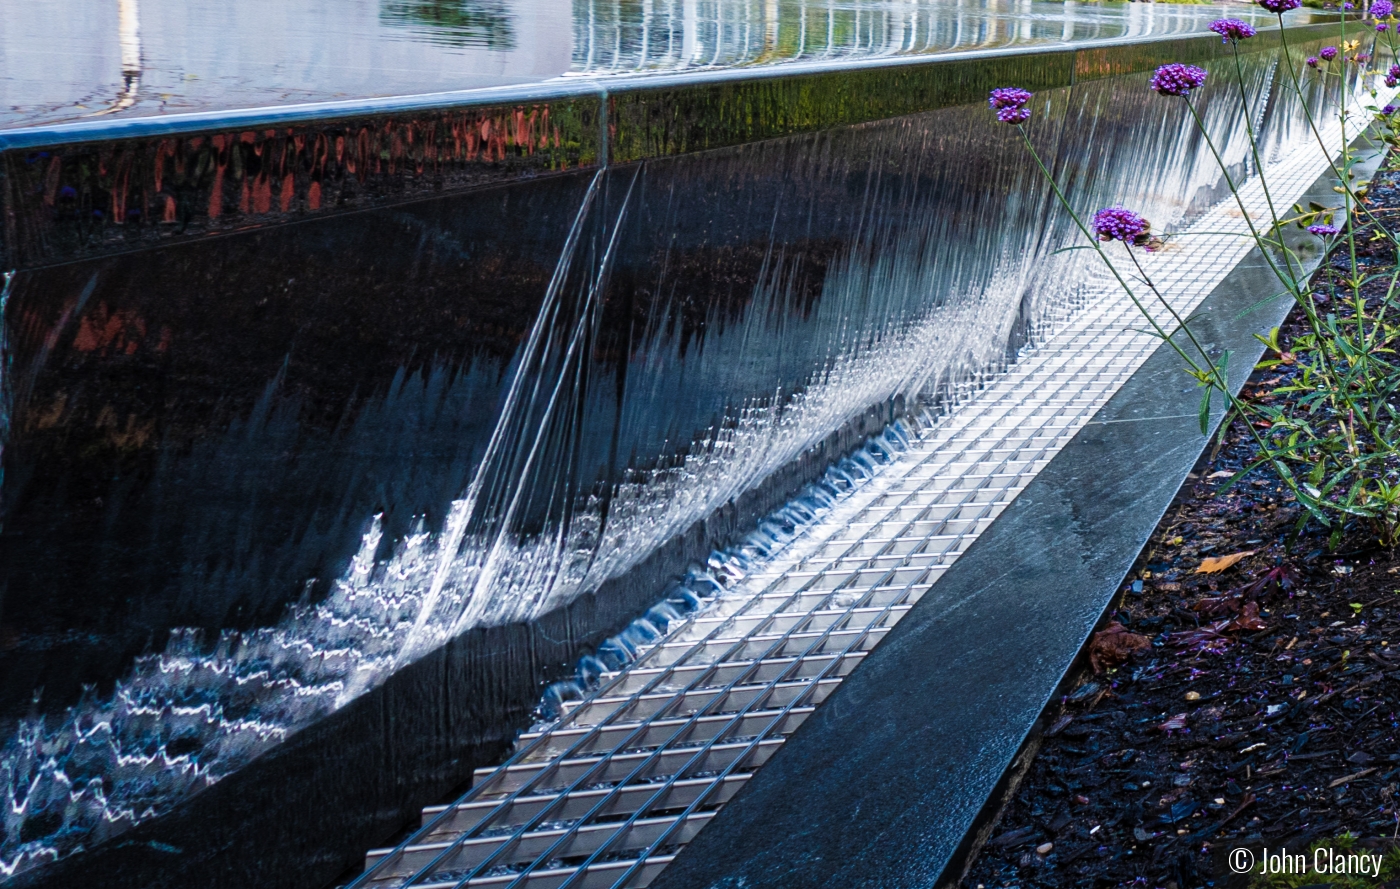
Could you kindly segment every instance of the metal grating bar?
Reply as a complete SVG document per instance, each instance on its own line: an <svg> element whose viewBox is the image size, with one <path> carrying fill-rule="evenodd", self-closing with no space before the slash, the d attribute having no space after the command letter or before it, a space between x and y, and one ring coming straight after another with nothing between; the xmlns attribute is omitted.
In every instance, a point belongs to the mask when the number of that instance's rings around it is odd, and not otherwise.
<svg viewBox="0 0 1400 889"><path fill-rule="evenodd" d="M453 819L442 822L435 833L422 838L430 840L471 830L494 807L494 803L478 802L453 809ZM608 807L601 811L602 816L629 815L637 810L654 789L649 785L641 784L621 788ZM700 791L714 783L711 777L676 781L659 809L682 809L698 798ZM606 790L588 790L568 794L564 808L557 813L561 821L574 821L592 809ZM511 821L511 817L528 819L556 797L546 796L518 798L513 805L520 815L512 813L497 823L510 826L527 823L523 820ZM731 798L747 779L748 774L731 776L717 792L723 801ZM446 810L448 806L437 806L424 809L425 820ZM380 850L369 853L371 859L390 850Z"/></svg>
<svg viewBox="0 0 1400 889"><path fill-rule="evenodd" d="M474 869L485 861L498 858L509 864L530 862L543 852L556 847L562 839L566 846L558 850L561 858L591 854L609 844L626 850L647 848L666 832L677 826L681 827L679 835L690 838L714 813L704 813L685 818L630 819L619 824L595 824L572 828L558 828L474 839L464 843L445 842L413 844L405 847L392 869L395 876L406 876L430 862L436 862L440 868L438 875ZM396 850L372 850L367 859L371 861L388 856ZM444 850L450 850L450 858L443 858ZM713 786L713 782L706 782L706 787ZM509 847L509 853L501 855Z"/></svg>

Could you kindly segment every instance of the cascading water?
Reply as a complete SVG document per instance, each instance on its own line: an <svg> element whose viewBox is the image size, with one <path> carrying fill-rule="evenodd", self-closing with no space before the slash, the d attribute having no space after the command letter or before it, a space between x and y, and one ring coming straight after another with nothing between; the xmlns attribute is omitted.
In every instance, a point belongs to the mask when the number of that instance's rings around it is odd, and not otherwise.
<svg viewBox="0 0 1400 889"><path fill-rule="evenodd" d="M733 546L713 552L705 565L693 565L682 579L666 590L663 598L616 635L604 641L594 653L583 656L575 666L574 676L548 686L535 713L540 719L531 731L541 731L563 714L565 703L581 700L596 687L604 673L619 670L636 660L639 652L664 636L671 622L682 621L688 614L705 611L724 598L727 588L760 569L786 550L808 528L828 516L840 502L876 476L880 468L908 449L913 432L906 420L897 420L850 455L827 468L821 480L806 487L796 498L763 518L754 530ZM921 423L936 423L935 417L925 415Z"/></svg>
<svg viewBox="0 0 1400 889"><path fill-rule="evenodd" d="M437 527L421 516L409 533L387 542L380 516L369 518L357 552L323 599L298 601L275 625L206 639L198 631L175 631L163 652L139 657L111 694L88 693L60 719L26 718L0 753L0 878L100 843L229 775L278 743L384 681L395 669L472 627L531 620L591 592L634 567L660 546L876 405L898 401L913 411L950 398L1000 369L1045 332L1072 321L1080 287L1102 273L1077 253L1056 253L1073 235L1014 142L980 107L961 107L827 132L600 171L586 189L533 326L513 359L513 374L483 458ZM1136 74L1043 93L1048 110L1032 136L1060 164L1072 202L1085 207L1130 202L1166 232L1219 196L1215 164L1179 109L1153 100ZM1301 112L1275 81L1275 61L1251 55L1247 74L1271 152L1298 135ZM710 256L750 251L752 275L729 289L727 301L693 305L687 288ZM1224 78L1200 100L1229 164L1244 164L1248 147ZM718 560L715 570L764 552L787 535L781 510L767 528ZM817 486L785 508L795 523L814 518L833 491ZM693 589L657 608L697 607ZM546 700L574 693L556 685Z"/></svg>

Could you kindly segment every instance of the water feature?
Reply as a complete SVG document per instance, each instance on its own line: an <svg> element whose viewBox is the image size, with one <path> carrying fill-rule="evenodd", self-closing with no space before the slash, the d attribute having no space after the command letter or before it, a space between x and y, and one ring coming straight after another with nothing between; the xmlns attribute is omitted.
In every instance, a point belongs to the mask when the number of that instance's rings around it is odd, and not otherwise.
<svg viewBox="0 0 1400 889"><path fill-rule="evenodd" d="M6 594L0 791L7 795L0 867L17 874L120 834L232 774L471 628L533 623L604 589L843 430L946 403L1070 320L1099 272L1077 254L1054 253L1071 235L1007 131L995 128L982 105L959 103L938 110L612 166L213 241L20 270L6 293ZM1219 175L1180 111L1147 95L1142 71L1043 90L1034 139L1061 165L1077 204L1129 202L1168 231L1219 200ZM1302 123L1269 53L1250 53L1247 70L1271 151L1295 138ZM1203 111L1233 164L1246 158L1241 122L1208 96ZM1007 76L1068 59L1090 75L1098 56L1011 59Z"/></svg>

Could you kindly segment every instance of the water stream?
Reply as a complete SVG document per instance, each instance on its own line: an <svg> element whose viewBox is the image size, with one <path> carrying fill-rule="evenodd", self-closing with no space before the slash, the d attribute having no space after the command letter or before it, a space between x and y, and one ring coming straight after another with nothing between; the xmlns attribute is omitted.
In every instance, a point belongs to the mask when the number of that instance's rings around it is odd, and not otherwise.
<svg viewBox="0 0 1400 889"><path fill-rule="evenodd" d="M177 629L163 650L138 657L110 695L91 691L59 718L35 713L0 748L0 879L100 843L233 773L281 741L384 681L394 670L473 627L531 621L624 574L662 545L879 403L928 418L1074 318L1083 288L1103 274L1079 252L1057 253L1074 235L1027 164L1013 135L975 105L598 172L586 186L532 327L515 352L491 436L464 490L443 491L440 517L419 516L408 532L388 539L381 515L366 515L358 550L324 597L304 596L273 625L216 635ZM1041 94L1032 137L1057 164L1073 202L1085 210L1120 202L1146 213L1158 231L1170 231L1221 198L1219 172L1182 109L1147 92L1145 75L1130 75ZM691 599L675 594L664 608L696 607L713 571L741 558L764 556L821 511L904 434L896 423L706 568L689 574ZM1270 157L1303 135L1298 104L1279 86L1274 59L1246 56L1249 87ZM1222 59L1199 106L1230 164L1244 170L1248 147ZM740 252L749 270L700 306L691 297L708 264ZM554 700L578 692L556 685Z"/></svg>

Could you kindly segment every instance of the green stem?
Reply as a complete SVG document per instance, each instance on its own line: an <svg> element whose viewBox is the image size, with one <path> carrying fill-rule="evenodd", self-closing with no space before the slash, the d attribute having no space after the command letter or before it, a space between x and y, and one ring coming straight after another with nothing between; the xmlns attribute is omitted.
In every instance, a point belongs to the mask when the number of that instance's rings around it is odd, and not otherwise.
<svg viewBox="0 0 1400 889"><path fill-rule="evenodd" d="M1017 123L1017 128L1030 155L1059 202L1068 213L1076 226L1089 241L1091 246L1099 256L1120 286L1139 310L1147 319L1158 336L1168 342L1172 342L1170 336L1144 307L1134 291L1104 251L1096 234L1089 229L1069 202L1051 173L1045 166L1029 137L1023 125ZM1192 361L1180 348L1173 343L1184 360Z"/></svg>
<svg viewBox="0 0 1400 889"><path fill-rule="evenodd" d="M1234 394L1224 373L1197 339L1188 324L1163 296L1142 268L1130 245L1125 245L1133 262L1145 282L1166 308L1178 326L1204 360L1205 368L1201 368L1186 352L1172 335L1168 334L1153 314L1149 312L1135 292L1103 250L1098 239L1076 212L1039 156L1023 125L1018 124L1017 128L1030 155L1060 203L1068 213L1077 227L1088 239L1096 252L1143 317L1149 322L1159 339L1167 343L1188 366L1198 374L1212 380L1208 385L1219 390L1229 406L1246 420L1246 426L1260 451L1276 466L1282 466L1282 462L1251 422L1247 422L1249 407ZM1308 496L1297 486L1290 472L1280 471L1280 476L1296 497L1302 498Z"/></svg>
<svg viewBox="0 0 1400 889"><path fill-rule="evenodd" d="M1182 96L1183 101L1190 112L1197 129L1201 134L1218 166L1235 201L1256 243L1263 245L1264 241L1260 235L1239 191L1196 108L1188 96ZM1300 284L1290 275L1286 277L1279 269L1272 255L1272 251L1266 249L1261 251L1267 264L1276 277L1297 298ZM1245 112L1247 117L1249 111L1246 107Z"/></svg>
<svg viewBox="0 0 1400 889"><path fill-rule="evenodd" d="M1293 67L1281 14L1279 14L1281 51L1289 72L1289 81L1302 106L1310 129L1324 151L1329 167L1342 185L1344 198L1344 217L1349 240L1352 268L1356 269L1356 260L1354 227L1350 224L1354 197L1349 178L1351 159L1345 143L1346 102L1339 102L1339 117L1343 130L1343 167L1340 171L1333 161L1299 84ZM1302 307L1316 336L1321 340L1325 334L1324 328L1309 297L1303 293L1305 281L1290 282L1280 278ZM1252 232L1258 238L1257 232L1214 145L1195 108L1188 100L1187 104L1191 109L1194 118L1223 173ZM1318 349L1318 357L1324 366L1320 370L1331 379L1340 379L1339 373L1326 349ZM1333 395L1328 400L1335 399L1338 393L1348 408L1353 407L1348 394L1332 386ZM1358 202L1355 206L1360 206L1374 220L1368 208ZM1277 266L1270 260L1270 268L1278 275ZM1345 92L1345 76L1340 76L1341 87ZM1342 44L1345 45L1345 27L1343 23ZM1400 250L1400 244L1392 236L1391 240ZM1369 428L1369 416L1366 422L1369 432L1374 432ZM1340 406L1333 400L1334 410ZM1269 251L1264 248L1263 253L1268 256ZM1384 227L1380 226L1381 230L1390 233ZM1355 411L1349 411L1354 417Z"/></svg>
<svg viewBox="0 0 1400 889"><path fill-rule="evenodd" d="M1231 41L1233 57L1241 103L1244 114L1248 139L1257 174L1269 209L1271 219L1275 225L1274 230L1279 231L1279 217L1275 207L1258 147L1256 134L1253 127L1253 110L1248 100L1238 45L1238 41ZM1285 251L1284 258L1290 279L1297 280L1301 275L1295 277L1291 254Z"/></svg>
<svg viewBox="0 0 1400 889"><path fill-rule="evenodd" d="M1285 277L1278 267L1273 257L1269 242L1261 237L1235 183L1226 166L1197 109L1188 97L1182 97L1199 132L1202 136L1218 166L1235 201L1265 261L1275 276L1285 287L1299 304L1309 304L1302 292L1304 282L1291 276ZM1277 217L1273 216L1274 220L1277 232ZM1306 307L1305 312L1312 316Z"/></svg>
<svg viewBox="0 0 1400 889"><path fill-rule="evenodd" d="M1336 165L1326 143L1317 127L1316 121L1302 91L1292 60L1281 12L1279 15L1281 53L1288 71L1288 82L1299 99L1308 126L1318 144L1323 150L1329 169L1337 179L1345 193L1350 194L1351 188L1349 180ZM1384 232L1393 245L1400 250L1400 238L1390 233L1363 203L1360 208L1363 213ZM1345 95L1345 53L1341 53L1342 61L1339 66L1344 70L1337 76ZM1345 22L1343 18L1342 43L1345 44ZM1342 138L1345 144L1345 129Z"/></svg>

